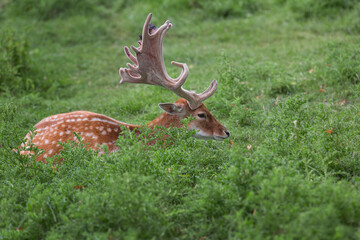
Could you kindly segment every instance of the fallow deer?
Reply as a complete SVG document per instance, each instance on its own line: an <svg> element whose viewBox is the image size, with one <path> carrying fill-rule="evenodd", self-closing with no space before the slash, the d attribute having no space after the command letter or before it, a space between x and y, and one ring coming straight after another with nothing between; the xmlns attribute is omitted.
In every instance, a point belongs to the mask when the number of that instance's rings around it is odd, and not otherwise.
<svg viewBox="0 0 360 240"><path fill-rule="evenodd" d="M217 87L217 81L213 80L207 90L200 94L184 89L182 86L186 80L189 73L189 69L185 63L172 62L173 65L183 68L179 78L173 79L168 75L165 67L162 50L163 38L172 25L168 20L158 29L151 24L150 29L149 27L152 14L149 14L144 24L138 47L131 46L136 55L136 57L130 52L128 47L124 48L126 56L133 62L133 65L127 63L127 68L120 68L119 73L121 77L120 83L128 82L133 83L151 84L161 86L173 92L182 98L174 103L160 103L159 107L166 111L147 125L151 128L158 126L162 126L166 128L173 127L183 127L181 120L190 116L196 117L188 125L188 129L192 129L196 130L195 138L222 140L228 138L230 134L227 130L208 110L202 102L214 94ZM36 134L33 138L33 144L44 152L37 157L37 161L41 161L46 163L46 158L51 157L60 152L62 147L58 142L65 142L69 140L76 140L73 132L80 134L81 138L87 146L102 153L101 145L107 145L110 152L116 151L118 148L115 143L121 133L121 125L133 131L140 131L141 126L128 124L116 120L107 116L87 111L75 111L77 112L64 113L51 116L44 119L35 125ZM33 154L27 149L21 149L20 154ZM28 133L25 138L29 142L31 133Z"/></svg>

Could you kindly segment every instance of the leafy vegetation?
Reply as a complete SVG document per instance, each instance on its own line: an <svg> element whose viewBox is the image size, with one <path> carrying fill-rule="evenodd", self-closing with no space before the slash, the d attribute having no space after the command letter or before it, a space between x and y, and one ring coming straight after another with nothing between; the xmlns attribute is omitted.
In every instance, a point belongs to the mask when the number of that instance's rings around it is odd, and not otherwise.
<svg viewBox="0 0 360 240"><path fill-rule="evenodd" d="M5 29L1 34L2 37L0 41L1 56L0 63L0 76L2 80L1 83L0 90L4 91L8 90L12 90L12 92L26 88L30 88L30 84L26 77L28 70L29 72L28 60L29 56L28 51L28 47L26 41L22 39L16 37L14 31L9 29Z"/></svg>
<svg viewBox="0 0 360 240"><path fill-rule="evenodd" d="M118 0L50 1L0 1L0 239L358 239L360 216L360 49L360 4L356 1L285 0L203 1L182 0L174 1L134 1ZM12 150L21 144L25 135L40 120L53 114L78 110L87 110L107 115L124 122L143 125L162 113L156 103L176 101L174 94L157 87L142 85L119 85L118 69L127 63L122 46L135 44L146 15L153 11L153 22L158 26L169 18L174 25L167 35L164 45L165 62L169 73L175 76L179 72L169 64L171 60L188 63L191 73L185 87L200 92L215 77L220 84L214 96L206 101L207 108L231 131L231 138L222 142L196 140L190 137L193 133L180 129L161 130L172 136L173 145L160 142L148 149L129 132L117 140L120 151L97 156L96 152L84 148L84 143L64 142L63 165L37 163L32 156L22 156ZM145 135L151 130L144 127Z"/></svg>

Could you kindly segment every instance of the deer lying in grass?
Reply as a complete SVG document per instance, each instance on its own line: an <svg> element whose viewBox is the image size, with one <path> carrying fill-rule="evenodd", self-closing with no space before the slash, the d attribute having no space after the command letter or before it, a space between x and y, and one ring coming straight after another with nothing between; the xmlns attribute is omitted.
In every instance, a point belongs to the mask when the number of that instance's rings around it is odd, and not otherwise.
<svg viewBox="0 0 360 240"><path fill-rule="evenodd" d="M185 63L172 62L173 65L183 68L179 78L174 79L169 76L166 71L162 51L163 38L172 25L168 20L158 29L150 23L152 15L149 14L143 27L141 40L138 47L131 46L136 55L136 57L130 52L128 47L124 48L126 56L134 63L132 65L128 63L126 68L120 68L119 72L122 78L120 83L126 82L148 84L161 86L173 92L182 98L174 103L160 103L159 105L165 112L148 124L150 128L157 126L162 126L166 128L175 127L183 127L181 120L190 116L196 117L188 125L188 129L193 129L197 131L194 137L204 139L225 140L230 134L227 130L208 110L202 102L214 94L217 87L217 81L213 80L207 90L200 94L191 91L185 90L182 86L185 82L189 73L189 69ZM77 112L64 113L51 116L44 119L35 125L36 130L36 134L33 138L33 144L45 151L37 157L37 161L41 161L46 163L46 158L51 157L60 152L62 147L58 142L65 142L69 140L76 140L73 132L79 133L83 141L92 149L102 151L100 147L103 145L107 145L110 152L116 151L118 148L115 143L121 133L121 125L133 131L138 131L142 126L128 124L118 121L107 116L86 111L75 111ZM19 152L22 154L31 154L30 150L26 149ZM28 133L25 138L29 142L31 133Z"/></svg>

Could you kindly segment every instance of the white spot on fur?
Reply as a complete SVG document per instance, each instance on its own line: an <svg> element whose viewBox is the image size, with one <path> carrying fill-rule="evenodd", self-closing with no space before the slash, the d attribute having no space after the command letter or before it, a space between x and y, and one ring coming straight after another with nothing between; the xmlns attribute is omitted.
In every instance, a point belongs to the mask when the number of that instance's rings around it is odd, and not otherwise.
<svg viewBox="0 0 360 240"><path fill-rule="evenodd" d="M110 133L112 131L111 128L109 128L106 130Z"/></svg>
<svg viewBox="0 0 360 240"><path fill-rule="evenodd" d="M100 126L99 129L101 131L103 131L104 127L102 126Z"/></svg>
<svg viewBox="0 0 360 240"><path fill-rule="evenodd" d="M61 136L65 133L63 132L61 132L60 131L59 136Z"/></svg>
<svg viewBox="0 0 360 240"><path fill-rule="evenodd" d="M105 131L106 130L102 131L102 133L100 134L105 135L108 133Z"/></svg>
<svg viewBox="0 0 360 240"><path fill-rule="evenodd" d="M45 142L45 144L48 144L49 142L50 141L46 139Z"/></svg>
<svg viewBox="0 0 360 240"><path fill-rule="evenodd" d="M102 121L102 119L98 118L92 118L91 121Z"/></svg>
<svg viewBox="0 0 360 240"><path fill-rule="evenodd" d="M53 149L50 149L48 152L48 154L51 154L53 151Z"/></svg>
<svg viewBox="0 0 360 240"><path fill-rule="evenodd" d="M115 125L118 125L118 123L116 123L116 122L104 119L96 118L92 118L91 121L98 121L107 123Z"/></svg>

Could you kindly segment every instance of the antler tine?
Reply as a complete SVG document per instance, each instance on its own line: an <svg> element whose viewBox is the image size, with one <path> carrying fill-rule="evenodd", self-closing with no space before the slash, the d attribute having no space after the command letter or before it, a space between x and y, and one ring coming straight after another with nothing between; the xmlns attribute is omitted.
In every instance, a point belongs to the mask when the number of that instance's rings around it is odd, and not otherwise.
<svg viewBox="0 0 360 240"><path fill-rule="evenodd" d="M180 73L179 77L173 80L173 84L168 87L172 89L177 89L181 87L185 82L189 74L189 69L186 63L180 63L173 61L170 63L173 64L175 66L182 68L182 72Z"/></svg>
<svg viewBox="0 0 360 240"><path fill-rule="evenodd" d="M152 17L152 13L149 13L145 21L142 31L142 40L143 42L148 40L146 39L150 37L149 30L149 25ZM144 40L145 39L147 40Z"/></svg>
<svg viewBox="0 0 360 240"><path fill-rule="evenodd" d="M176 94L184 98L188 101L189 107L193 110L201 106L202 102L206 100L208 98L212 96L215 92L217 88L217 81L214 79L211 83L209 87L203 92L199 94L196 94L195 92L184 89L182 87L174 91Z"/></svg>
<svg viewBox="0 0 360 240"><path fill-rule="evenodd" d="M126 55L134 65L128 63L126 68L120 68L119 73L121 76L121 83L127 82L148 84L161 86L188 100L189 106L192 110L200 107L203 101L213 95L217 87L217 83L214 79L206 91L200 94L183 89L182 86L185 82L189 73L189 69L186 63L181 63L173 61L171 63L175 66L182 68L182 71L177 78L171 78L168 74L165 67L162 50L163 40L167 32L172 26L168 19L161 27L150 33L149 28L152 15L151 12L147 17L144 24L142 32L142 41L138 43L141 46L137 47L131 46L131 49L135 52L136 57L131 53L128 47L124 48Z"/></svg>
<svg viewBox="0 0 360 240"><path fill-rule="evenodd" d="M217 89L217 85L218 85L217 81L214 79L211 83L207 90L206 90L202 93L198 95L200 95L200 99L201 101L205 101L205 100L213 95Z"/></svg>
<svg viewBox="0 0 360 240"><path fill-rule="evenodd" d="M130 60L136 65L138 64L136 57L134 57L127 46L125 46L124 49L125 53Z"/></svg>

